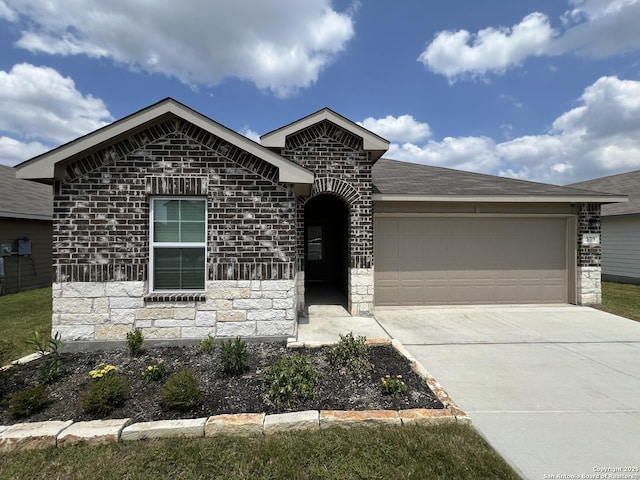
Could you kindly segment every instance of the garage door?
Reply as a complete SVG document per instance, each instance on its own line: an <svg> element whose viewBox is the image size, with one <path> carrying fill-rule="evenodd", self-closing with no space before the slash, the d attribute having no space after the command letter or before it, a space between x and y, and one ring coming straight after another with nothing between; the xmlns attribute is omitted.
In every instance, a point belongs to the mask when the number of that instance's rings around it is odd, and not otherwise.
<svg viewBox="0 0 640 480"><path fill-rule="evenodd" d="M532 303L566 303L568 293L567 265L566 218L516 218L512 217L450 218L380 217L375 220L375 300L377 305L497 304Z"/></svg>

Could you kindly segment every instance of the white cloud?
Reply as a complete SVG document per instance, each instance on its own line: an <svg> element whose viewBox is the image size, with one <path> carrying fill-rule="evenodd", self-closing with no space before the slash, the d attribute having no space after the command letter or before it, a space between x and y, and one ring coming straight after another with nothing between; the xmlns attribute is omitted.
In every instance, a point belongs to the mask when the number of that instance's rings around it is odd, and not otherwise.
<svg viewBox="0 0 640 480"><path fill-rule="evenodd" d="M102 100L83 94L77 90L72 79L61 75L55 69L23 63L15 65L9 72L0 71L0 130L16 133L25 138L38 139L60 143L87 133L103 126L112 119Z"/></svg>
<svg viewBox="0 0 640 480"><path fill-rule="evenodd" d="M0 0L0 18L7 20L11 22L16 21L18 17L16 13L10 8L9 8L3 0Z"/></svg>
<svg viewBox="0 0 640 480"><path fill-rule="evenodd" d="M39 0L6 0L20 16L19 23L23 30L17 45L33 52L64 55L86 55L92 57L106 57L135 69L174 77L189 85L215 85L230 77L248 80L261 89L272 91L276 96L285 97L316 82L321 71L331 63L354 35L354 25L350 13L339 13L332 9L330 0L280 0L276 2L252 2L250 9L242 2L199 0L183 0L178 7L171 2L155 2L151 8L149 2L93 2L89 9L82 0L59 0L55 2L43 2Z"/></svg>
<svg viewBox="0 0 640 480"><path fill-rule="evenodd" d="M441 141L431 140L424 144L392 144L387 157L402 160L558 184L564 184L636 169L640 169L640 81L622 80L615 77L602 77L585 89L578 101L578 105L557 118L548 132L542 134L523 136L499 143L485 137L468 137L446 138Z"/></svg>
<svg viewBox="0 0 640 480"><path fill-rule="evenodd" d="M401 142L412 142L423 141L427 139L432 135L428 124L423 122L418 122L410 115L403 115L396 117L389 115L385 117L377 119L370 117L359 123L360 125L390 141Z"/></svg>
<svg viewBox="0 0 640 480"><path fill-rule="evenodd" d="M489 73L498 74L519 65L531 56L550 56L568 54L578 54L599 57L609 56L640 48L640 38L637 34L637 27L640 23L640 0L569 0L571 8L561 18L562 29L553 29L547 16L538 12L528 15L519 23L510 28L498 28L490 27L473 34L465 30L439 32L418 58L432 71L445 76L452 82L464 77L481 77Z"/></svg>
<svg viewBox="0 0 640 480"><path fill-rule="evenodd" d="M259 134L248 127L245 127L240 133L246 137L252 140L257 143L260 143L260 136Z"/></svg>
<svg viewBox="0 0 640 480"><path fill-rule="evenodd" d="M13 166L24 161L47 151L50 148L39 142L22 142L10 137L0 136L0 164L4 165Z"/></svg>
<svg viewBox="0 0 640 480"><path fill-rule="evenodd" d="M489 72L501 73L510 67L517 65L530 56L543 54L548 48L554 35L547 16L540 13L532 13L526 17L518 24L510 28L486 28L473 35L465 30L439 32L418 59L435 72L444 75L453 80L464 74L483 75Z"/></svg>
<svg viewBox="0 0 640 480"><path fill-rule="evenodd" d="M57 144L63 143L101 127L108 123L112 118L103 101L78 91L72 79L61 75L55 69L23 63L12 66L11 71L0 71L0 131L12 135L3 137L0 146L0 162L7 164L14 164L32 157Z"/></svg>

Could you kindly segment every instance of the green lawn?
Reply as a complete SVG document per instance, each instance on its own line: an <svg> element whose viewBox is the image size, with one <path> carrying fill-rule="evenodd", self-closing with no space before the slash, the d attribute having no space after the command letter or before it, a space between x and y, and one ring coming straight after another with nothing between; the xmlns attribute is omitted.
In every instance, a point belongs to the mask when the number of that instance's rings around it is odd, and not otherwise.
<svg viewBox="0 0 640 480"><path fill-rule="evenodd" d="M32 348L27 345L26 341L33 337L35 330L49 337L51 331L51 311L52 307L51 288L47 288L25 291L4 296L0 296L0 345L0 366L27 354L33 353Z"/></svg>
<svg viewBox="0 0 640 480"><path fill-rule="evenodd" d="M636 321L640 321L640 285L624 284L612 282L602 282L602 292L603 300L602 304L599 308L604 311L628 318Z"/></svg>
<svg viewBox="0 0 640 480"><path fill-rule="evenodd" d="M348 430L336 428L317 431L303 431L265 437L241 438L221 437L191 440L175 439L140 441L94 447L82 446L4 454L0 454L0 478L25 479L158 479L370 479L516 479L520 478L471 427L456 425L441 426L365 427Z"/></svg>

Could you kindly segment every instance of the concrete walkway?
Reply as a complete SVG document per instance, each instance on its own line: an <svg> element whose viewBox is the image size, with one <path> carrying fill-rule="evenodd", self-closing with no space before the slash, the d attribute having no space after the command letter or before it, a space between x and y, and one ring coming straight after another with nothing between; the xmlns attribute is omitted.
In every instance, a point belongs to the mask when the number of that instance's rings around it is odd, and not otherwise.
<svg viewBox="0 0 640 480"><path fill-rule="evenodd" d="M563 306L433 308L415 309L377 308L376 316L378 327L403 343L407 349L444 387L460 407L471 416L474 426L513 467L527 479L576 478L598 478L587 476L600 474L600 478L616 478L603 476L602 471L614 475L614 469L621 467L640 468L640 323L585 307ZM620 478L640 478L640 470L625 473L632 476Z"/></svg>

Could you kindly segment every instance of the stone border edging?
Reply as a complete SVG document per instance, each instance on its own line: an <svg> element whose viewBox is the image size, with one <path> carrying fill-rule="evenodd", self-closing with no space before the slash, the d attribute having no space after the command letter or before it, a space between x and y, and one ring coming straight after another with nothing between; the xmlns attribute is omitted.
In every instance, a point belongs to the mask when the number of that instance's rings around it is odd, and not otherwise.
<svg viewBox="0 0 640 480"><path fill-rule="evenodd" d="M379 339L366 340L369 345L384 344L391 345L410 362L412 370L424 379L429 387L444 405L444 409L368 410L362 411L314 410L274 414L257 413L243 414L225 414L193 419L167 420L133 423L130 418L75 422L71 421L51 421L15 424L6 426L0 425L0 452L83 444L102 444L153 438L175 437L192 438L208 438L220 435L269 435L274 433L306 429L317 429L333 427L349 428L363 426L422 424L430 425L446 423L470 424L472 420L465 412L458 408L440 384L409 354L398 340ZM325 343L288 341L287 346L291 348L315 348L329 344Z"/></svg>

